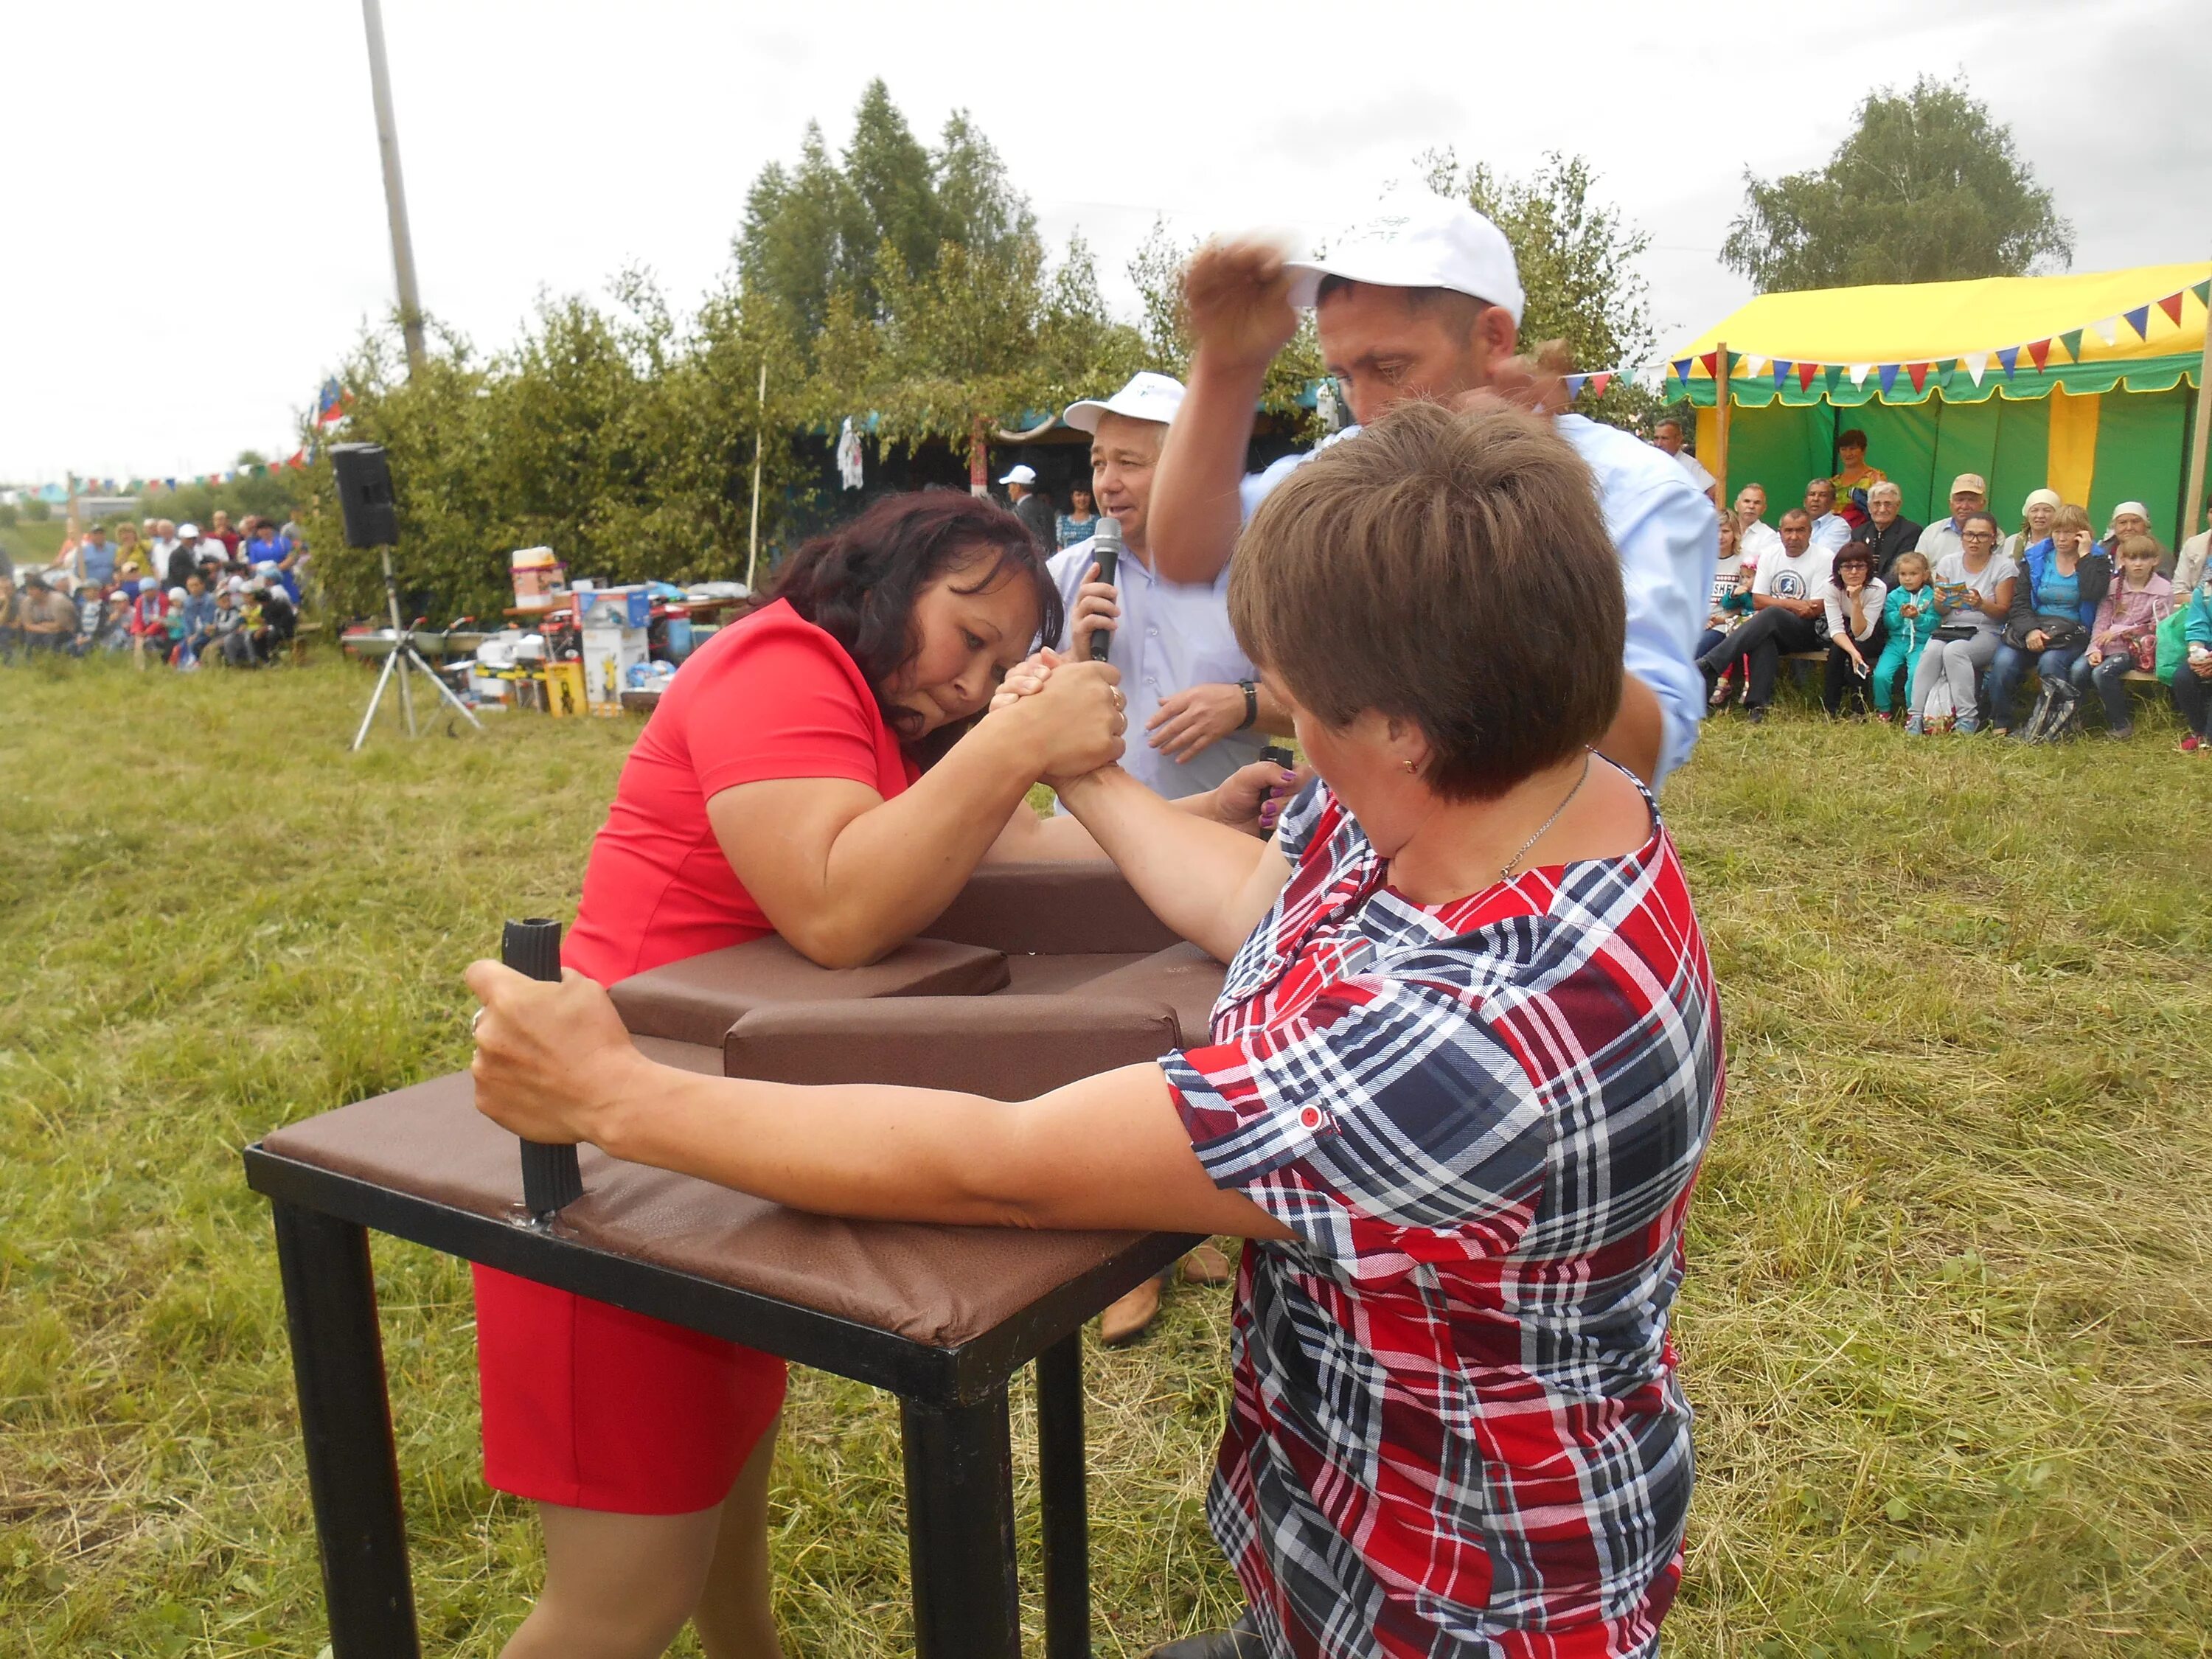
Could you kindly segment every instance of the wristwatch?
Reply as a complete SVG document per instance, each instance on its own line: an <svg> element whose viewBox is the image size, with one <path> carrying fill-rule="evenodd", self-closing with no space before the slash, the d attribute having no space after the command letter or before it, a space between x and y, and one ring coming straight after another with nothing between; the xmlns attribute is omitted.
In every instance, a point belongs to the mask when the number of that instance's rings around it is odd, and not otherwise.
<svg viewBox="0 0 2212 1659"><path fill-rule="evenodd" d="M1245 702L1245 714L1237 729L1242 730L1251 728L1256 722L1258 711L1256 684L1254 680L1247 678L1237 683L1243 696Z"/></svg>

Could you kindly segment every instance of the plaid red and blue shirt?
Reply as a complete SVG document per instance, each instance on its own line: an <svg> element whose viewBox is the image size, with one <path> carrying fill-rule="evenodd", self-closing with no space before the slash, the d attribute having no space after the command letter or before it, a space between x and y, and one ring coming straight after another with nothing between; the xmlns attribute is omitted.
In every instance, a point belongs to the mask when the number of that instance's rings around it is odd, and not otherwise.
<svg viewBox="0 0 2212 1659"><path fill-rule="evenodd" d="M1273 1659L1608 1658L1652 1654L1678 1582L1692 1473L1690 1419L1668 1336L1687 1201L1723 1097L1723 1048L1716 991L1682 872L1663 826L1632 854L1543 868L1440 907L1419 906L1389 889L1387 864L1322 784L1286 812L1280 845L1295 866L1283 893L1231 964L1207 1045L1162 1062L1198 1156L1218 1185L1243 1192L1297 1233L1295 1243L1249 1243L1240 1267L1231 1413L1207 1506L1210 1524L1241 1578Z"/></svg>

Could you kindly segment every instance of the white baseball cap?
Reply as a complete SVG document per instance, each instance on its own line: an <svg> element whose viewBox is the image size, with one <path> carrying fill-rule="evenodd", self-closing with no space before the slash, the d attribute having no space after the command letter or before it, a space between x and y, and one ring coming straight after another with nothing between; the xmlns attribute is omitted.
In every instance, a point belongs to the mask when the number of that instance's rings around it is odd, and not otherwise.
<svg viewBox="0 0 2212 1659"><path fill-rule="evenodd" d="M1001 484L1017 484L1026 486L1035 484L1037 476L1032 468L1025 464L1017 465L996 482Z"/></svg>
<svg viewBox="0 0 2212 1659"><path fill-rule="evenodd" d="M202 532L197 525L188 521L179 526L176 532L179 539L188 539L198 537Z"/></svg>
<svg viewBox="0 0 2212 1659"><path fill-rule="evenodd" d="M1172 421L1186 393L1182 383L1168 375L1152 372L1139 372L1109 399L1084 400L1070 404L1062 413L1061 421L1070 428L1095 434L1103 415L1110 413L1140 421L1165 424Z"/></svg>
<svg viewBox="0 0 2212 1659"><path fill-rule="evenodd" d="M1333 276L1376 286L1443 289L1471 295L1505 309L1519 326L1526 301L1511 246L1493 223L1463 203L1450 201L1425 191L1406 191L1387 198L1376 216L1346 233L1320 258L1286 262L1292 305L1313 307L1322 277Z"/></svg>

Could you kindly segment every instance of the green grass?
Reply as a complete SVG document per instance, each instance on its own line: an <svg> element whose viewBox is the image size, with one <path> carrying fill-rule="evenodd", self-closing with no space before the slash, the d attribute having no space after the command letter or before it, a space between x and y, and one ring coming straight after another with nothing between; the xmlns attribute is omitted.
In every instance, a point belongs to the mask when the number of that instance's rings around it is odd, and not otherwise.
<svg viewBox="0 0 2212 1659"><path fill-rule="evenodd" d="M2131 744L2024 751L1984 740L1918 741L1785 711L1760 730L1719 725L1668 793L1723 985L1730 1044L1729 1100L1697 1203L1678 1340L1700 1425L1688 1571L1669 1646L1686 1655L2185 1654L2212 1650L2212 767L2177 757L2163 716ZM177 677L107 663L0 672L0 1651L33 1656L316 1655L325 1638L265 1206L243 1187L235 1149L270 1127L463 1062L465 961L489 948L502 915L567 912L633 725L499 716L485 738L380 734L361 757L343 752L369 684L356 669ZM1236 1594L1201 1522L1203 1486L1221 1413L1226 1293L1180 1287L1152 1340L1089 1358L1098 1652L1115 1657L1227 1615ZM537 1565L527 1516L480 1484L466 1279L453 1262L387 1241L376 1252L422 1626L431 1654L489 1653L528 1603ZM792 1653L841 1659L908 1650L896 1412L869 1389L806 1373L796 1377L775 1499L781 1613Z"/></svg>
<svg viewBox="0 0 2212 1659"><path fill-rule="evenodd" d="M66 535L66 523L61 517L42 520L20 520L15 526L0 527L0 548L20 567L42 567L53 562Z"/></svg>

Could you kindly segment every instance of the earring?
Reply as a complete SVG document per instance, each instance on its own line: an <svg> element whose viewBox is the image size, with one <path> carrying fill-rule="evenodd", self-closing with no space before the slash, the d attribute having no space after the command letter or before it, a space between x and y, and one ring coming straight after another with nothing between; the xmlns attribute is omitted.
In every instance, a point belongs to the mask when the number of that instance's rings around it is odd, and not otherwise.
<svg viewBox="0 0 2212 1659"><path fill-rule="evenodd" d="M1409 775L1416 773L1418 769L1417 763L1410 758L1402 763L1404 771Z"/></svg>

